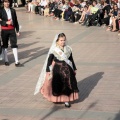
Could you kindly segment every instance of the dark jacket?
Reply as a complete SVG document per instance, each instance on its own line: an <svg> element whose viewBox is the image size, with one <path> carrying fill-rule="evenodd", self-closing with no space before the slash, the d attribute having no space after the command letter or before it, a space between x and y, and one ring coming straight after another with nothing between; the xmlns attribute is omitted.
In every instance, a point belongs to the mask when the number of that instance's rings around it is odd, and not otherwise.
<svg viewBox="0 0 120 120"><path fill-rule="evenodd" d="M0 19L3 21L0 21L1 26L7 26L6 22L8 21L7 13L6 12L4 8L0 9ZM19 26L16 13L15 9L11 8L10 7L11 13L11 14L13 22L13 26L15 27L17 33L18 31L19 33Z"/></svg>

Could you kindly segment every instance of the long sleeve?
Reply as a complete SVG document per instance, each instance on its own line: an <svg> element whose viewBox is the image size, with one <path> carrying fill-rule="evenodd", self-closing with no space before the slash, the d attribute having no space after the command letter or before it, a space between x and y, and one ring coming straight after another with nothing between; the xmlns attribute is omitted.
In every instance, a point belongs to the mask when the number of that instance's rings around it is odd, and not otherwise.
<svg viewBox="0 0 120 120"><path fill-rule="evenodd" d="M16 11L14 9L13 13L14 11L14 23L16 30L16 32L19 32L19 24L17 18Z"/></svg>
<svg viewBox="0 0 120 120"><path fill-rule="evenodd" d="M47 67L46 68L46 72L50 72L49 66L51 65L54 58L54 55L52 54L50 54L48 58Z"/></svg>
<svg viewBox="0 0 120 120"><path fill-rule="evenodd" d="M6 25L7 19L6 21L2 19L3 12L2 14L3 10L1 8L0 10L0 17L1 21L0 22L1 26L7 26L7 23Z"/></svg>
<svg viewBox="0 0 120 120"><path fill-rule="evenodd" d="M6 22L8 21L5 21L1 20L0 22L1 26L7 26Z"/></svg>
<svg viewBox="0 0 120 120"><path fill-rule="evenodd" d="M72 52L69 58L69 59L72 63L73 67L74 70L78 70L76 68L76 66L73 59L72 54Z"/></svg>

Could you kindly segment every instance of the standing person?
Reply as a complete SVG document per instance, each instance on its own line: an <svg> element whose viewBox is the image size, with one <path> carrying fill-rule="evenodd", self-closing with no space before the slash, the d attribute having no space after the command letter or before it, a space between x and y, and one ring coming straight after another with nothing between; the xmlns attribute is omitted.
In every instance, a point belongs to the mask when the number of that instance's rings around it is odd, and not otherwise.
<svg viewBox="0 0 120 120"><path fill-rule="evenodd" d="M2 60L2 51L1 40L0 41L0 60Z"/></svg>
<svg viewBox="0 0 120 120"><path fill-rule="evenodd" d="M4 6L0 11L0 16L1 22L0 20L1 28L1 35L3 47L3 49L5 64L7 66L9 66L9 62L7 54L8 43L10 39L11 48L12 48L15 60L15 66L17 67L21 66L21 65L18 60L17 41L17 37L18 36L20 35L19 30L19 26L15 10L12 8L10 8L10 4L9 0L4 0L3 2L3 6ZM15 30L16 28L16 32ZM16 33L17 35L16 37Z"/></svg>
<svg viewBox="0 0 120 120"><path fill-rule="evenodd" d="M18 5L17 0L13 0L12 7L18 7Z"/></svg>
<svg viewBox="0 0 120 120"><path fill-rule="evenodd" d="M76 67L72 56L72 52L71 48L67 45L66 44L66 37L64 33L61 33L57 36L56 36L50 49L47 57L45 62L36 87L34 95L35 93L36 95L39 91L48 101L55 102L63 102L65 103L65 107L71 107L70 101L73 101L79 98L78 94L79 90L78 91L76 76L75 78L76 72Z"/></svg>

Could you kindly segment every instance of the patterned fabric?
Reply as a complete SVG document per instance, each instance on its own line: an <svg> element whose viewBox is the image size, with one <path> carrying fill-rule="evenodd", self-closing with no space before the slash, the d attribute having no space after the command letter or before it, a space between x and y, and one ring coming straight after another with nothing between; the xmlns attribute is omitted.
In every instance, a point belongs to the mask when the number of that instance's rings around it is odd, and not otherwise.
<svg viewBox="0 0 120 120"><path fill-rule="evenodd" d="M54 96L65 95L69 96L70 94L75 92L79 92L77 85L77 81L75 77L75 74L72 68L67 64L63 61L64 62L56 62L53 69L53 73L52 84L52 93Z"/></svg>
<svg viewBox="0 0 120 120"><path fill-rule="evenodd" d="M69 58L72 52L72 50L69 46L65 46L64 49L64 53L67 57L68 58ZM54 50L52 53L58 60L63 61L63 60L60 55L58 55ZM58 47L58 46L57 45L57 47Z"/></svg>

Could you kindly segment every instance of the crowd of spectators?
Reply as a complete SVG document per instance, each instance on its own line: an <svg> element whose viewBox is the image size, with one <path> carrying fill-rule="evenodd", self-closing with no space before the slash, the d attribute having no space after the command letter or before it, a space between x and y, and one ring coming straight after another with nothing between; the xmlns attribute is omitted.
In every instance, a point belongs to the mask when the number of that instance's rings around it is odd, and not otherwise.
<svg viewBox="0 0 120 120"><path fill-rule="evenodd" d="M69 1L61 0L56 0L49 2L46 0L41 0L39 3L37 0L27 1L26 8L28 13L32 13L31 12L36 14L52 17L56 20L67 21L71 23L77 24L81 24L83 26L101 26L105 27L106 25L106 31L109 31L114 32L118 31L118 35L120 35L120 0L116 1L100 0L102 1L81 0L73 0Z"/></svg>

